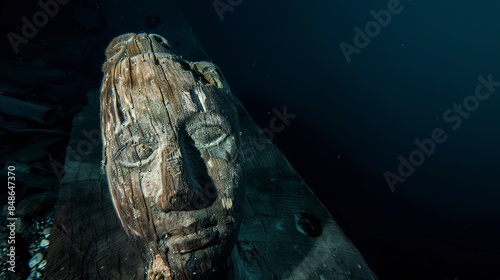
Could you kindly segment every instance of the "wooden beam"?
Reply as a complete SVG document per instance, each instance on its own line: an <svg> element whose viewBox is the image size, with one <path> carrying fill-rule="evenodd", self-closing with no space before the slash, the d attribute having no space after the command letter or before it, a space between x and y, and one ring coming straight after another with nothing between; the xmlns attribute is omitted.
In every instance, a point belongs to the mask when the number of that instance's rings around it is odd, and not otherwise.
<svg viewBox="0 0 500 280"><path fill-rule="evenodd" d="M239 234L226 266L228 279L353 279L360 280L377 279L353 244L347 238L315 195L310 190L276 146L267 139L237 99L231 96L234 103L226 105L236 110L239 125L240 151L245 159L241 162L243 183L246 191L242 200L241 225ZM143 262L121 225L111 198L106 177L102 172L101 163L102 150L99 125L99 98L96 91L89 95L89 105L75 117L64 170L65 174L61 184L54 225L47 260L46 279L144 279L146 274L145 268L151 265ZM218 73L203 75L206 63L193 63L178 60L195 76L202 74L204 81L216 85L222 81ZM200 279L195 275L177 279ZM190 205L184 205L186 211L190 210ZM120 209L126 209L127 204L122 204ZM171 79L175 73L169 73ZM169 205L163 205L167 210Z"/></svg>

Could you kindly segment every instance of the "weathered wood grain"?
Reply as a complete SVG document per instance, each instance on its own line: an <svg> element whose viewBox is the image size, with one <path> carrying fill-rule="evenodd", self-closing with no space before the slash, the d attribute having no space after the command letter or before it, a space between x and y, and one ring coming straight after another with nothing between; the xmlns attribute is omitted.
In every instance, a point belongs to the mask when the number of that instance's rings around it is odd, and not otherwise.
<svg viewBox="0 0 500 280"><path fill-rule="evenodd" d="M219 111L236 113L237 124L230 121L227 127L230 136L237 136L234 141L239 157L240 170L230 169L243 178L241 183L246 192L239 200L242 208L239 214L241 225L235 244L225 265L220 267L226 275L212 275L213 279L329 279L376 279L359 252L341 231L339 227L282 154L263 134L236 98L231 95L221 74L209 63L192 63L166 54L156 45L154 51L143 55L141 48L133 49L135 59L129 60L129 71L133 71L133 64L147 63L134 75L141 78L102 85L104 90L126 90L160 76L159 89L167 87L168 83L161 81L160 68L166 70L168 82L189 85L180 92L193 93L188 96L176 95L180 91L156 92L162 96L166 93L171 106L149 97L150 92L133 92L131 107L138 106L142 109L124 111L116 116L126 124L127 120L140 119L141 125L126 128L109 126L104 131L104 137L110 137L108 145L118 144L124 139L133 139L136 135L149 141L135 141L132 146L136 152L110 158L142 169L148 157L158 146L149 146L153 130L163 127L175 133L175 141L162 140L165 145L179 142L183 136L178 132L187 130L184 122L167 123L159 112L167 108L173 112L169 119L191 119L195 124L192 133L201 130L200 139L209 138L199 124L215 120L215 114L208 118L192 118L184 109L203 110L203 102L187 102L202 93L215 95L216 103L207 104ZM121 196L120 191L116 191L113 205L105 176L100 172L101 146L92 146L92 151L76 158L68 154L49 251L46 275L47 279L145 279L147 269L153 270L152 278L199 279L192 275L176 276L176 271L168 271L177 260L162 253L163 243L149 243L159 237L146 229L156 228L154 219L134 220L134 209L138 206L146 208L157 202L159 212L197 211L199 207L192 200L175 202L170 199L183 184L197 177L180 181L171 179L167 183L174 187L151 199L140 203L142 192ZM76 151L83 141L95 142L88 139L88 132L99 127L99 105L96 96L92 96L89 106L75 118L70 147ZM113 168L118 182L139 183L142 178L128 168ZM181 162L175 161L165 170L183 172ZM219 161L214 170L227 171L232 166ZM169 157L174 160L187 149L173 147L177 154ZM155 253L170 263L155 263ZM179 255L195 254L196 250L184 253L180 242ZM153 258L144 253L144 248L153 248ZM147 127L144 123L147 119L154 124L147 130L137 128ZM161 221L166 228L179 221ZM190 168L204 168L197 162L191 162ZM135 236L145 236L145 240L132 242ZM150 173L158 180L165 179L158 173ZM118 70L125 74L125 64L121 64ZM113 207L118 205L121 222ZM156 186L153 179L144 186ZM211 206L217 202L205 196ZM106 71L115 61L104 65ZM232 213L216 212L223 217ZM125 132L125 138L113 138ZM222 101L217 94L226 94ZM211 260L205 252L201 257ZM193 267L185 266L186 270L192 271ZM132 238L126 239L126 231ZM139 118L136 114L148 116ZM174 73L184 73L180 77Z"/></svg>
<svg viewBox="0 0 500 280"><path fill-rule="evenodd" d="M242 224L236 245L231 257L231 267L236 268L234 279L300 279L376 279L368 268L358 251L347 239L326 210L294 171L280 151L262 135L259 129L241 105L237 102L240 125L242 132L242 148L245 152L247 160L243 167L247 185L243 208ZM46 275L47 279L143 279L145 275L141 261L122 229L112 205L105 176L100 174L101 146L96 146L89 155L78 161L68 156L64 180L61 186L60 196L56 214L56 220L51 238ZM90 141L81 131L91 131L99 125L98 103L92 103L75 118L70 147L76 151L80 141ZM298 231L294 216L304 210L309 211L321 221L322 235L316 238L309 237Z"/></svg>
<svg viewBox="0 0 500 280"><path fill-rule="evenodd" d="M101 93L101 121L104 150L103 162L115 208L125 231L141 253L150 279L212 279L222 271L237 238L244 192L241 165L243 159L240 147L238 117L230 90L214 64L207 62L189 62L172 53L168 42L158 34L126 34L116 37L110 44L106 52L107 60L103 67L104 76Z"/></svg>
<svg viewBox="0 0 500 280"><path fill-rule="evenodd" d="M369 279L373 276L363 259L276 147L267 139L232 95L222 75L215 65L207 62L189 62L172 53L167 41L158 35L126 34L114 39L107 51L108 60L103 67L105 74L101 96L101 108L106 170L114 204L125 230L141 252L151 279L210 279L210 272L220 270L234 242L232 237L238 229L239 218L243 215L243 225L233 257L233 265L238 265L240 278L328 278ZM193 221L198 225L188 227L199 232L200 236L177 231ZM212 236L201 225L208 216L216 218L211 219ZM214 197L209 197L203 189L208 183L214 187ZM243 201L240 197L244 189L248 190ZM207 202L196 206L197 198ZM238 208L242 202L245 207L243 212ZM184 241L172 244L177 238ZM210 242L203 241L209 235ZM211 132L215 126L218 132Z"/></svg>
<svg viewBox="0 0 500 280"><path fill-rule="evenodd" d="M101 162L102 148L99 133L99 109L97 101L89 105L75 117L65 165L65 174L61 183L56 211L55 221L50 239L45 277L51 279L142 279L144 274L143 268L138 261L137 253L128 240L116 216L108 189L106 178L101 173ZM90 99L97 100L96 96Z"/></svg>

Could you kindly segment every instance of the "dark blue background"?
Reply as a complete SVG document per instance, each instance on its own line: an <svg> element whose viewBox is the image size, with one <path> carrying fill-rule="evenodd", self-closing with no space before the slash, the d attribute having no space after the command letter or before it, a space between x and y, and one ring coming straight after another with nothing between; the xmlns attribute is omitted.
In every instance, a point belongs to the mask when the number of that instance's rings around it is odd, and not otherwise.
<svg viewBox="0 0 500 280"><path fill-rule="evenodd" d="M388 0L322 1L283 1L243 0L220 20L211 0L203 1L185 0L179 2L206 53L223 71L234 93L242 102L261 128L268 128L273 108L281 110L285 105L289 113L297 115L283 131L275 134L273 141L283 152L360 251L380 279L500 279L498 268L500 257L500 169L500 113L500 90L492 94L454 131L443 119L443 113L474 93L480 75L500 81L500 4L496 1L401 1L402 11L393 18L348 64L339 47L341 41L353 45L354 27L364 28L373 18L369 11L386 9ZM162 11L163 1L120 1L72 0L27 44L21 46L20 54L14 54L5 36L9 31L19 31L21 16L29 16L39 10L35 0L2 3L0 54L1 62L28 67L41 59L51 68L64 69L75 76L81 91L59 94L70 107L84 99L87 87L98 88L102 76L100 66L104 60L104 49L113 37L128 32L154 32L171 39L162 26L148 27L142 14L154 14L165 22L176 14ZM396 185L392 193L383 175L387 171L397 173L399 154L406 158L416 147L413 140L429 138L434 128L442 128L448 137L404 182ZM54 85L35 85L41 96Z"/></svg>
<svg viewBox="0 0 500 280"><path fill-rule="evenodd" d="M354 26L364 29L366 23L373 20L370 11L386 9L388 1L301 1L277 2L244 0L220 20L211 2L186 1L182 6L206 52L225 74L235 94L245 102L262 127L269 124L265 114L274 106L281 109L284 105L297 116L282 134L276 134L275 140L305 180L358 247L380 279L465 279L500 278L495 269L499 260L500 176L499 91L492 94L454 131L443 119L443 113L474 93L480 75L500 82L500 31L499 4L493 1L474 3L467 1L401 1L402 12L392 16L390 23L358 54L354 54L349 65L338 46L343 41L353 45ZM413 140L429 138L434 128L442 128L448 137L405 182L396 184L393 194L383 176L385 171L397 172L399 154L406 158L416 147Z"/></svg>

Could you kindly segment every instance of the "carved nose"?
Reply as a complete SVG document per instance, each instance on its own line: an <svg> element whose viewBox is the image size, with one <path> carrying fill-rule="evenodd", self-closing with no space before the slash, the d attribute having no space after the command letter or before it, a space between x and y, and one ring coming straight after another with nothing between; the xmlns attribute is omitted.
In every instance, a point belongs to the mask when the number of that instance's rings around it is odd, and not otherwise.
<svg viewBox="0 0 500 280"><path fill-rule="evenodd" d="M160 211L164 212L177 211L183 211L200 209L206 207L211 204L212 199L208 199L200 185L203 182L199 182L196 175L204 171L199 169L197 164L193 164L196 159L189 158L189 152L184 157L176 156L164 161L166 164L162 175L162 189L161 193L157 199L157 203ZM180 151L176 151L178 156Z"/></svg>
<svg viewBox="0 0 500 280"><path fill-rule="evenodd" d="M195 188L188 188L187 185L176 190L172 190L171 192L163 192L158 198L157 203L159 207L160 211L167 213L171 211L184 211L200 209L209 206L210 202L208 198L202 193L204 192Z"/></svg>
<svg viewBox="0 0 500 280"><path fill-rule="evenodd" d="M216 199L217 195L217 191L208 173L207 167L205 162L201 156L200 151L196 149L192 139L181 133L177 139L170 139L170 144L163 154L164 157L162 161L165 165L163 167L160 175L162 188L161 193L157 200L160 211L166 212L173 211L181 211L201 209L210 206Z"/></svg>
<svg viewBox="0 0 500 280"><path fill-rule="evenodd" d="M193 196L193 192L190 189L184 188L173 193L169 196L163 195L158 202L161 211L166 212L180 210L188 210L191 208Z"/></svg>
<svg viewBox="0 0 500 280"><path fill-rule="evenodd" d="M199 193L193 185L186 182L185 173L181 171L180 173L172 174L165 174L166 177L162 187L162 191L160 195L157 200L158 205L160 210L164 212L174 211L191 210L195 209L195 200L199 197L198 193Z"/></svg>

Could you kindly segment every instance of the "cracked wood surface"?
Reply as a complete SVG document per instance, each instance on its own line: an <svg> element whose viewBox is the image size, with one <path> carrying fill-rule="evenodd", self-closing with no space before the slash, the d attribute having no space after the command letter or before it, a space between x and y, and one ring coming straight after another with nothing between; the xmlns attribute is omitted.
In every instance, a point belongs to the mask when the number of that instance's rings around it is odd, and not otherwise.
<svg viewBox="0 0 500 280"><path fill-rule="evenodd" d="M75 117L65 165L65 173L60 187L59 198L56 208L56 215L50 240L51 244L47 256L48 261L45 273L47 279L141 279L144 273L143 269L137 262L138 257L121 226L112 204L105 176L101 172L101 162L102 150L99 127L99 105L91 103L80 113Z"/></svg>
<svg viewBox="0 0 500 280"><path fill-rule="evenodd" d="M243 219L237 243L230 258L234 272L234 279L376 279L356 248L345 236L330 215L294 170L281 152L269 141L265 139L259 129L240 104L238 109L243 141L242 147L246 158L244 169L247 187L243 208ZM65 174L60 190L46 273L48 279L144 279L144 268L132 245L127 239L113 208L105 177L100 172L101 146L92 146L92 152L85 156L69 154L67 158ZM93 132L98 126L98 104L92 103L76 117L70 145L74 151L78 151L78 144L84 141L92 142L82 131ZM322 233L317 237L311 237L300 230L295 218L303 211L308 211L320 221Z"/></svg>
<svg viewBox="0 0 500 280"><path fill-rule="evenodd" d="M240 103L236 99L241 131L242 148L246 159L243 165L246 190L243 206L243 217L238 239L229 260L232 271L228 272L228 279L377 279L368 267L358 250L345 236L330 215L291 166L282 153L262 133ZM101 172L101 161L102 149L99 131L99 109L98 96L96 92L89 95L89 105L75 118L65 166L65 174L61 184L54 225L47 258L46 279L145 279L144 266L121 226L113 206L105 177ZM182 23L183 37L190 37L190 42L197 42L186 23ZM188 53L203 53L196 43Z"/></svg>

